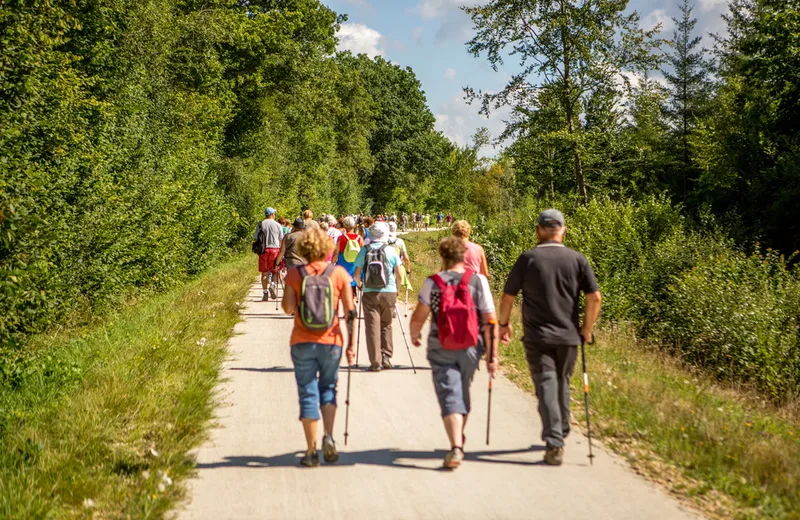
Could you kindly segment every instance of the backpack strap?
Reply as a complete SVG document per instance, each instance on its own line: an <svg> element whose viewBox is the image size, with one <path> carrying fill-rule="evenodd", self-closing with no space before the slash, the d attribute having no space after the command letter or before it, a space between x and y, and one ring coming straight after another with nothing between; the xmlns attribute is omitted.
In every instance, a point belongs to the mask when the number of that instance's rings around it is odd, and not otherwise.
<svg viewBox="0 0 800 520"><path fill-rule="evenodd" d="M301 279L301 280L307 277L308 275L308 273L305 265L301 265L298 267L298 271L300 275Z"/></svg>
<svg viewBox="0 0 800 520"><path fill-rule="evenodd" d="M446 282L443 279L439 274L435 274L430 277L430 278L438 288L441 292L443 292L447 286Z"/></svg>
<svg viewBox="0 0 800 520"><path fill-rule="evenodd" d="M323 272L322 274L327 278L331 278L336 267L337 266L333 264L329 264Z"/></svg>
<svg viewBox="0 0 800 520"><path fill-rule="evenodd" d="M467 269L462 275L461 279L459 283L464 286L468 285L473 273L471 270Z"/></svg>

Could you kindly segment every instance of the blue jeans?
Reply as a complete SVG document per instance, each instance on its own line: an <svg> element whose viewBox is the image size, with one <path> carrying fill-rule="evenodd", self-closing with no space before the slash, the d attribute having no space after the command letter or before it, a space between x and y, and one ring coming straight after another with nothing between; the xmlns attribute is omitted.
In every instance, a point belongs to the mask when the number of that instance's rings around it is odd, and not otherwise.
<svg viewBox="0 0 800 520"><path fill-rule="evenodd" d="M339 364L342 354L342 347L336 345L313 343L300 343L291 346L291 356L295 371L295 376L298 389L300 409L300 419L320 420L320 407L326 405L336 405L336 389L338 381Z"/></svg>

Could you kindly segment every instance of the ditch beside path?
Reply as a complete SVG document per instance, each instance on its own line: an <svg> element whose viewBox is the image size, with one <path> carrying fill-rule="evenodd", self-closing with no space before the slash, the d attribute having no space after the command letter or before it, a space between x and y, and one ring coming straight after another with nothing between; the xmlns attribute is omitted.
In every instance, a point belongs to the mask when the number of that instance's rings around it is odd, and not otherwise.
<svg viewBox="0 0 800 520"><path fill-rule="evenodd" d="M488 376L484 370L477 373L472 389L473 411L467 428L466 461L455 473L439 469L448 444L441 422L424 350L411 347L418 374L413 374L398 322L394 321L395 370L374 373L352 370L349 443L344 447L346 367L340 372L339 409L334 435L341 454L338 464L307 469L297 466L306 445L298 418L297 396L289 349L292 319L277 311L274 302L260 302L261 286L254 284L242 309L243 320L236 327L219 392L223 403L218 410L218 426L211 431L210 440L197 450L198 476L189 482L188 499L176 515L182 519L273 519L312 518L337 519L541 519L620 520L696 518L673 498L624 467L595 445L595 466L588 465L586 438L576 432L568 440L563 467L542 466L542 447L536 400L504 378L498 378L493 389L491 446L485 445ZM368 362L362 329L359 361L363 368Z"/></svg>

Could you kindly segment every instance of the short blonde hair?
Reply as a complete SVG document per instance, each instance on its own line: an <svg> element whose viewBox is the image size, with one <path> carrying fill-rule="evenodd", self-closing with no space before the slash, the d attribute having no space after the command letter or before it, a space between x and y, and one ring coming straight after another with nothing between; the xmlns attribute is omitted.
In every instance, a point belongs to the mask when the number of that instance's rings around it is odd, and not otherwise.
<svg viewBox="0 0 800 520"><path fill-rule="evenodd" d="M318 228L312 228L303 232L297 242L297 247L299 254L309 262L325 260L327 256L333 249L333 244L331 240L325 232Z"/></svg>
<svg viewBox="0 0 800 520"><path fill-rule="evenodd" d="M314 219L313 218L313 212L310 210L306 210L303 212L303 216L304 220Z"/></svg>
<svg viewBox="0 0 800 520"><path fill-rule="evenodd" d="M460 238L456 236L452 236L441 239L438 250L441 258L444 264L445 268L449 268L455 265L463 262L466 251L466 246Z"/></svg>
<svg viewBox="0 0 800 520"><path fill-rule="evenodd" d="M463 239L469 239L471 232L471 227L469 223L465 220L458 220L453 223L451 230L453 236Z"/></svg>

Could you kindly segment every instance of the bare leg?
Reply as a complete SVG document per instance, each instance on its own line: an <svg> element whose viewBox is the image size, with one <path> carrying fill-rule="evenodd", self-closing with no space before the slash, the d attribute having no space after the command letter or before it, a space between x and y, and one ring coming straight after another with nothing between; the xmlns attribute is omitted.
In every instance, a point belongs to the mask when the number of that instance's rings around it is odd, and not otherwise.
<svg viewBox="0 0 800 520"><path fill-rule="evenodd" d="M455 413L448 415L443 418L445 428L452 448L453 447L463 448L462 444L464 424L464 415Z"/></svg>
<svg viewBox="0 0 800 520"><path fill-rule="evenodd" d="M313 419L302 419L303 428L307 444L307 453L312 453L316 451L316 441L317 437L318 427L319 420Z"/></svg>
<svg viewBox="0 0 800 520"><path fill-rule="evenodd" d="M266 292L268 288L269 282L269 273L265 272L261 272L261 281L262 289Z"/></svg>
<svg viewBox="0 0 800 520"><path fill-rule="evenodd" d="M323 419L324 428L324 432L332 436L335 417L337 406L332 404L321 406L321 411Z"/></svg>

